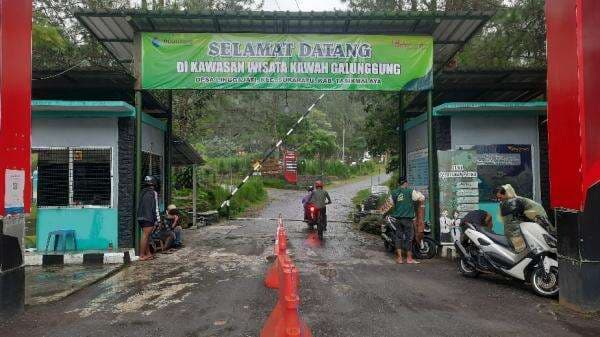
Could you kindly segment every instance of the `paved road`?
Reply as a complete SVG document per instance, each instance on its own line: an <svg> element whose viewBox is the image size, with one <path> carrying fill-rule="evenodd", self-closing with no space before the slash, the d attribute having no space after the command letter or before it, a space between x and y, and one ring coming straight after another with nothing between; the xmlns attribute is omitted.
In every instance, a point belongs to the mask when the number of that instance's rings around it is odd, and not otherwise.
<svg viewBox="0 0 600 337"><path fill-rule="evenodd" d="M500 336L600 336L600 320L596 317L585 317L559 308L556 301L536 297L525 286L501 278L485 277L473 280L464 278L457 274L453 263L440 259L426 261L419 266L395 265L391 256L385 253L378 238L355 230L348 223L331 223L324 242L320 242L298 222L287 222L291 253L301 272L301 310L315 337L336 336ZM16 320L0 325L0 336L258 336L261 326L275 304L275 292L264 288L262 280L272 248L275 225L274 221L232 221L224 224L186 232L187 247L174 254L161 256L155 261L134 264L115 276L58 303L29 308L26 313ZM271 202L258 216L274 217L280 214L292 218L300 217L302 192L269 190ZM350 199L358 189L367 187L370 181L366 180L336 188L330 191L335 204L328 211L330 220L345 220L351 208Z"/></svg>

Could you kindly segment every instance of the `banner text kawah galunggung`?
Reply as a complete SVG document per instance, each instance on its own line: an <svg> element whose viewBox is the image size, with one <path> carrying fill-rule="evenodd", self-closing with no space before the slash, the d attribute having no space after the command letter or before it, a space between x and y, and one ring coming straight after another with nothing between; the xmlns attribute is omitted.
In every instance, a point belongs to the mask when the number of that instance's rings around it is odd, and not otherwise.
<svg viewBox="0 0 600 337"><path fill-rule="evenodd" d="M325 35L305 34L241 34L179 33L141 33L141 75L143 89L226 89L241 90L245 89L290 90L338 90L411 91L432 89L433 40L428 36Z"/></svg>

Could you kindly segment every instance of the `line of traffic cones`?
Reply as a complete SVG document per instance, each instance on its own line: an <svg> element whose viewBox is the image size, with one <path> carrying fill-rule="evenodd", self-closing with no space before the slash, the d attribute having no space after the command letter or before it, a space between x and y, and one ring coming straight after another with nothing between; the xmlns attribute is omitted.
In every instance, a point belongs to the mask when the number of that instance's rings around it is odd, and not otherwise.
<svg viewBox="0 0 600 337"><path fill-rule="evenodd" d="M265 280L265 286L274 289L278 289L278 302L261 330L260 337L312 337L312 333L307 325L301 318L299 312L300 299L298 293L299 275L298 270L287 253L287 236L281 217L278 221L275 249L276 259L268 271Z"/></svg>

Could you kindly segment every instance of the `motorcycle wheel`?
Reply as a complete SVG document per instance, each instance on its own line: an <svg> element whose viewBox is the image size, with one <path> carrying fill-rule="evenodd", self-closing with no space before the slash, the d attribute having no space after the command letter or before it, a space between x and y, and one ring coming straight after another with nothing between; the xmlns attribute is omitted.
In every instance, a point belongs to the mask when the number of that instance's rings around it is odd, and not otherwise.
<svg viewBox="0 0 600 337"><path fill-rule="evenodd" d="M559 292L558 269L553 266L547 274L543 266L539 266L531 273L530 277L530 281L534 291L538 295L545 297L553 297L557 296Z"/></svg>
<svg viewBox="0 0 600 337"><path fill-rule="evenodd" d="M423 240L423 248L417 242L413 246L413 255L418 259L431 259L437 255L437 245L435 241L431 238L425 237Z"/></svg>
<svg viewBox="0 0 600 337"><path fill-rule="evenodd" d="M470 266L465 259L461 258L457 260L458 271L463 275L463 276L471 278L475 278L479 276L480 272L476 269L475 268Z"/></svg>

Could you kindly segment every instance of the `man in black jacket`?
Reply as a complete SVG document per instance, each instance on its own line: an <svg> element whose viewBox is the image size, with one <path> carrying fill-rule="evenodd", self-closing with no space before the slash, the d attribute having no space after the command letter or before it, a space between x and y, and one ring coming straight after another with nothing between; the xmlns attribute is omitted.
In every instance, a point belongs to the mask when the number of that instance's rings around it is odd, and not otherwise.
<svg viewBox="0 0 600 337"><path fill-rule="evenodd" d="M137 220L139 225L143 232L140 244L140 260L143 261L154 258L149 247L149 239L155 227L159 225L160 221L160 216L158 202L158 195L156 191L157 182L155 178L147 175L144 179L144 186L140 194L140 197L137 214Z"/></svg>

